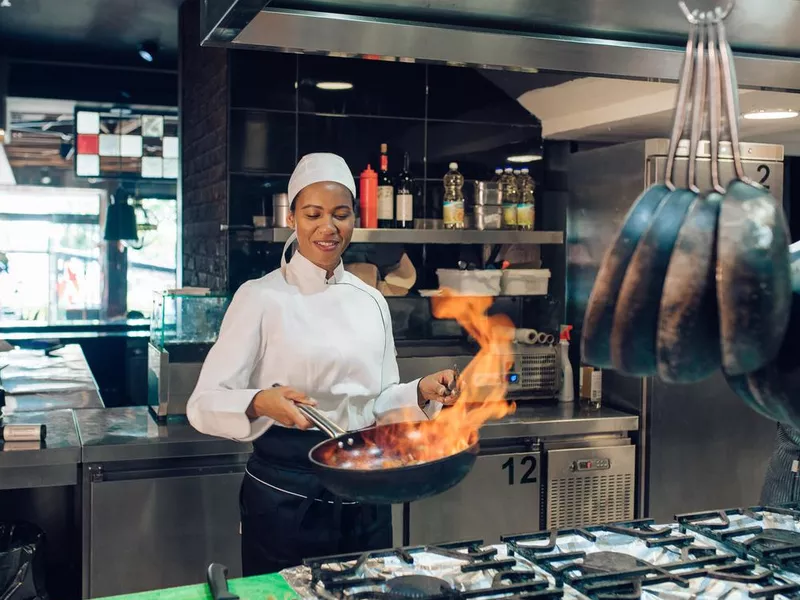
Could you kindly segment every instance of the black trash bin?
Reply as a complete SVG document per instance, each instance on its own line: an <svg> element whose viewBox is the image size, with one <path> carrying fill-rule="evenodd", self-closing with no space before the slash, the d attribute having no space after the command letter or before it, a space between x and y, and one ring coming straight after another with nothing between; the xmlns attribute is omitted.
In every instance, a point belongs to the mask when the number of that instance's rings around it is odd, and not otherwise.
<svg viewBox="0 0 800 600"><path fill-rule="evenodd" d="M0 600L48 600L44 582L44 547L45 539L44 532L35 525L25 522L0 522Z"/></svg>

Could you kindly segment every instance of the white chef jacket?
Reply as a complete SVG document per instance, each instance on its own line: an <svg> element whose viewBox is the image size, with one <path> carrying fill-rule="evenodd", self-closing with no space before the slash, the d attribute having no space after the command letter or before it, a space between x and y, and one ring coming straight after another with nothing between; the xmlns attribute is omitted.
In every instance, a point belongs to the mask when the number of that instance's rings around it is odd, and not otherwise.
<svg viewBox="0 0 800 600"><path fill-rule="evenodd" d="M317 400L318 409L344 429L354 430L369 426L377 420L388 421L401 414L404 419L422 420L436 416L442 405L432 401L424 411L418 407L417 382L400 383L389 308L381 294L344 269L341 262L329 280L325 272L297 252L289 263L259 279L245 282L235 294L223 320L218 338L206 357L196 386L187 404L187 417L194 428L205 434L243 441L251 441L262 435L276 421L265 417L250 420L245 413L255 394L276 384L288 386Z"/></svg>

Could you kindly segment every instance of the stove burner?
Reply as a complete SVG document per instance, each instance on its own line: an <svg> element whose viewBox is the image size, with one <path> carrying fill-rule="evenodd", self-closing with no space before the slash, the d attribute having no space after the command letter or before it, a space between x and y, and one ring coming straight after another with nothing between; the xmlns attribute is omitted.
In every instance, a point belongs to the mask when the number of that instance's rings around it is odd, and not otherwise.
<svg viewBox="0 0 800 600"><path fill-rule="evenodd" d="M644 564L631 555L610 551L601 551L587 554L582 563L581 570L586 574L601 574L625 572L633 570Z"/></svg>
<svg viewBox="0 0 800 600"><path fill-rule="evenodd" d="M751 548L763 551L768 551L774 549L784 548L788 546L800 546L800 533L790 530L769 528L771 529L765 529L748 543Z"/></svg>
<svg viewBox="0 0 800 600"><path fill-rule="evenodd" d="M389 579L386 584L389 592L388 597L392 600L400 600L423 599L433 597L448 597L453 591L450 585L445 580L430 576L424 575L406 575Z"/></svg>

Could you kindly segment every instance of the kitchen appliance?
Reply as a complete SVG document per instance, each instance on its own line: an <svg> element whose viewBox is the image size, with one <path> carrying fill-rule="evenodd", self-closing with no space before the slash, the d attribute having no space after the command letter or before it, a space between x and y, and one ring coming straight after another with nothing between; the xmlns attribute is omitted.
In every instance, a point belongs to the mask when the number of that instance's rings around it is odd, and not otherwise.
<svg viewBox="0 0 800 600"><path fill-rule="evenodd" d="M387 598L452 599L509 597L582 599L597 598L723 598L734 600L757 597L795 599L800 591L800 577L795 564L773 560L771 550L758 555L734 549L716 527L724 525L724 520L708 528L717 538L686 528L688 522L660 525L650 518L579 528L572 528L503 536L501 543L485 545L481 539L306 559L303 564L280 572L301 599ZM784 535L795 532L776 526L794 526L800 513L788 514L784 509L759 508L725 512L728 519L750 515L754 523L768 522ZM788 544L776 553L790 554ZM711 512L700 519L714 518L718 513Z"/></svg>
<svg viewBox="0 0 800 600"><path fill-rule="evenodd" d="M495 599L518 593L517 598L557 599L564 597L564 590L556 587L543 570L537 568L523 559L509 555L504 546L484 546L480 540L427 546L407 547L382 551L305 559L303 566L287 569L280 572L301 599L328 598L413 599L470 598Z"/></svg>
<svg viewBox="0 0 800 600"><path fill-rule="evenodd" d="M551 344L536 345L514 344L512 348L513 356L513 363L507 375L508 380L507 397L516 401L523 401L536 399L555 398L560 388L561 378L560 360L557 348Z"/></svg>
<svg viewBox="0 0 800 600"><path fill-rule="evenodd" d="M775 436L775 424L755 414L731 389L719 373L699 383L679 385L669 384L655 377L632 378L606 370L603 375L604 404L638 413L640 417L640 429L636 440L639 490L636 499L637 516L649 516L663 521L678 513L699 510L710 505L739 506L757 503ZM667 139L650 139L574 153L569 156L568 177L570 191L567 212L567 322L575 325L574 338L580 339L586 305L602 258L632 203L642 191L664 173L668 146ZM745 173L767 187L775 198L783 200L783 146L743 142L741 149ZM709 188L711 184L709 143L700 142L697 178L701 188ZM722 144L720 151L720 179L727 182L735 176L730 145ZM675 167L675 181L685 181L688 168L688 139L679 144ZM728 449L727 461L737 465L737 478L718 466L718 450L722 447Z"/></svg>
<svg viewBox="0 0 800 600"><path fill-rule="evenodd" d="M506 397L517 402L523 402L553 399L557 397L561 381L560 361L556 347L551 344L539 344L535 345L516 343L512 345L513 362L507 374L507 388ZM427 348L422 346L411 349L399 348L398 365L401 381L411 381L437 371L456 367L463 371L474 357L477 350L470 346ZM497 374L487 374L487 378L492 379L496 378Z"/></svg>
<svg viewBox="0 0 800 600"><path fill-rule="evenodd" d="M151 414L159 421L166 421L169 417L185 416L187 402L196 384L205 358L217 337L222 320L230 300L228 295L213 294L201 289L162 291L155 294L150 329L150 340L148 346L148 404Z"/></svg>
<svg viewBox="0 0 800 600"><path fill-rule="evenodd" d="M635 489L635 447L627 437L616 440L606 440L601 447L564 447L562 443L545 445L544 451L546 470L543 483L546 498L545 527L549 529L556 528L579 527L583 525L633 519L634 513Z"/></svg>

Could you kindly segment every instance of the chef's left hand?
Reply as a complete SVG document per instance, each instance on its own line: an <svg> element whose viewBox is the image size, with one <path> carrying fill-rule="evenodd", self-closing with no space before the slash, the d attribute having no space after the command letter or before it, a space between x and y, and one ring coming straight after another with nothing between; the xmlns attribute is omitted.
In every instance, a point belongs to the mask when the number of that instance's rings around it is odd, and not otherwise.
<svg viewBox="0 0 800 600"><path fill-rule="evenodd" d="M427 376L420 380L418 387L418 399L421 406L425 404L429 401L435 401L447 405L452 405L457 401L458 397L457 390L450 391L450 387L456 379L456 375L454 370L448 369Z"/></svg>

